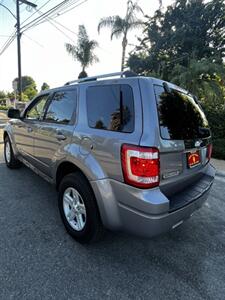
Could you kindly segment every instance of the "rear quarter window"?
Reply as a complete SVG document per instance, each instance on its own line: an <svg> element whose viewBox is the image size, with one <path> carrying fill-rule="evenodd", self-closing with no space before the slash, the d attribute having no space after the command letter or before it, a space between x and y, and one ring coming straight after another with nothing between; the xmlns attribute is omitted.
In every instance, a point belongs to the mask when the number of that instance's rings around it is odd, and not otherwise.
<svg viewBox="0 0 225 300"><path fill-rule="evenodd" d="M87 109L88 123L89 127L99 129L107 130L112 131L125 132L130 133L134 131L134 101L132 88L128 85L125 84L121 85L115 85L95 86L87 88Z"/></svg>

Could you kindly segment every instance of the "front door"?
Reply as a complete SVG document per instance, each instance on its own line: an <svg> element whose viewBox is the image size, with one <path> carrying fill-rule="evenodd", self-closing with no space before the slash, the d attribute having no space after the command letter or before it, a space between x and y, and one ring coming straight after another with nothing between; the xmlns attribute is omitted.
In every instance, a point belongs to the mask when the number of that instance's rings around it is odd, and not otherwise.
<svg viewBox="0 0 225 300"><path fill-rule="evenodd" d="M14 129L15 143L16 141L17 148L21 155L27 160L31 162L33 162L34 156L34 135L35 129L38 125L41 118L42 118L47 101L48 97L48 94L37 97L30 105L29 105L25 112L24 117L16 122Z"/></svg>

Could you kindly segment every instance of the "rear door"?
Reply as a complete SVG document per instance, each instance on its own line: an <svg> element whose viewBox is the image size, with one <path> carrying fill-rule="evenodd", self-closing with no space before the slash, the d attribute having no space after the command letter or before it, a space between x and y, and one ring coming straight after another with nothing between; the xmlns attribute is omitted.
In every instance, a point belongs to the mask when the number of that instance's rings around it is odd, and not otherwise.
<svg viewBox="0 0 225 300"><path fill-rule="evenodd" d="M101 166L107 176L119 181L123 181L123 175L121 165L121 145L126 143L138 145L139 143L142 131L141 106L140 91L137 79L133 78L121 79L91 82L84 85L80 85L80 99L85 101L80 101L79 108L79 115L83 117L79 119L77 138L81 139L82 151L85 153L91 153Z"/></svg>

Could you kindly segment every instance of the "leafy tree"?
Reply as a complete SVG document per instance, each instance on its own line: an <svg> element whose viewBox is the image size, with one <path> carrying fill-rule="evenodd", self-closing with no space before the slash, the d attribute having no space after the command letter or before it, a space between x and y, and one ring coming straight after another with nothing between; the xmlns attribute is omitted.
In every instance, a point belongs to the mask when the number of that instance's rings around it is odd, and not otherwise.
<svg viewBox="0 0 225 300"><path fill-rule="evenodd" d="M0 99L5 99L6 97L6 93L4 91L0 91Z"/></svg>
<svg viewBox="0 0 225 300"><path fill-rule="evenodd" d="M214 63L222 63L225 53L225 39L224 35L225 21L225 4L223 0L212 0L206 3L202 0L176 0L174 4L168 7L166 11L157 10L153 17L147 17L144 30L144 38L139 39L139 44L129 58L128 64L134 71L145 74L151 72L155 73L165 79L170 79L170 75L175 65L179 64L185 67L189 66L191 60L195 59L197 61L203 58L209 59Z"/></svg>
<svg viewBox="0 0 225 300"><path fill-rule="evenodd" d="M24 100L25 102L30 100L36 96L37 92L37 90L32 87L27 87L24 91L22 95L23 102Z"/></svg>
<svg viewBox="0 0 225 300"><path fill-rule="evenodd" d="M22 101L27 101L32 99L37 93L37 87L35 82L33 78L29 76L22 76ZM12 81L18 83L18 78L16 78Z"/></svg>
<svg viewBox="0 0 225 300"><path fill-rule="evenodd" d="M81 64L82 68L82 72L80 73L78 78L82 78L87 77L87 74L85 70L86 68L94 63L99 61L98 57L94 54L94 50L98 45L97 41L93 40L90 40L85 27L84 25L80 25L79 28L77 45L73 45L68 43L65 44L66 48L66 51L76 60Z"/></svg>
<svg viewBox="0 0 225 300"><path fill-rule="evenodd" d="M130 0L128 0L127 3L127 8L125 17L123 18L117 15L113 16L106 17L101 19L98 25L98 33L103 27L107 27L111 28L111 41L114 37L118 38L122 37L122 56L121 69L123 72L125 65L125 61L126 49L128 42L128 32L139 27L143 25L143 22L139 19L137 18L136 13L142 12L143 13L141 8L140 7L137 2L134 2Z"/></svg>
<svg viewBox="0 0 225 300"><path fill-rule="evenodd" d="M207 3L202 0L176 0L174 4L168 8L165 12L158 10L152 18L148 17L144 31L145 37L139 41L140 43L136 48L133 54L130 55L128 63L131 69L140 74L155 76L175 83L185 88L193 93L208 107L219 110L224 107L225 97L224 85L225 79L225 67L223 61L225 54L225 40L224 36L225 20L225 3L221 0L213 0Z"/></svg>
<svg viewBox="0 0 225 300"><path fill-rule="evenodd" d="M15 96L14 92L8 92L7 94L7 98L12 99L16 98L15 97Z"/></svg>
<svg viewBox="0 0 225 300"><path fill-rule="evenodd" d="M50 88L50 86L45 82L44 82L41 87L41 91L44 90L46 90Z"/></svg>
<svg viewBox="0 0 225 300"><path fill-rule="evenodd" d="M224 90L225 70L225 66L216 63L212 63L210 59L204 59L200 60L191 60L187 67L177 64L171 72L170 76L170 80L178 85L182 86L193 93L193 94L197 95L199 99L203 102L205 106L210 106L220 110L224 105Z"/></svg>
<svg viewBox="0 0 225 300"><path fill-rule="evenodd" d="M156 11L154 17L147 17L143 33L143 38L139 39L139 44L130 55L128 64L132 70L140 74L155 76L175 83L183 87L198 96L205 111L211 127L214 144L214 156L220 158L225 158L224 146L225 132L225 44L225 2L222 0L213 0L209 1L197 0L176 0L173 5L169 6L165 12L160 9Z"/></svg>
<svg viewBox="0 0 225 300"><path fill-rule="evenodd" d="M35 82L33 78L29 76L22 76L22 92L24 92L27 87L31 87L35 89L37 92L37 87ZM18 78L16 78L12 81L15 82L19 83L18 82Z"/></svg>

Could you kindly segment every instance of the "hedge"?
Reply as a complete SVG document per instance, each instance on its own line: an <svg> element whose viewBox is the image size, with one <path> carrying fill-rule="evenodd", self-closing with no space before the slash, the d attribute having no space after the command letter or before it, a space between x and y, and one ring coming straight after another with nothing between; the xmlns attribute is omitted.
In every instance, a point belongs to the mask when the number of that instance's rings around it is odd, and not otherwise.
<svg viewBox="0 0 225 300"><path fill-rule="evenodd" d="M205 112L207 116L212 133L213 147L212 157L220 159L225 159L225 109L218 110L212 109L214 108L209 109L205 108Z"/></svg>
<svg viewBox="0 0 225 300"><path fill-rule="evenodd" d="M6 106L0 105L0 110L2 110L7 111L9 108L10 107Z"/></svg>
<svg viewBox="0 0 225 300"><path fill-rule="evenodd" d="M225 139L214 139L213 142L213 150L212 155L214 158L223 159L225 160Z"/></svg>

